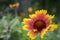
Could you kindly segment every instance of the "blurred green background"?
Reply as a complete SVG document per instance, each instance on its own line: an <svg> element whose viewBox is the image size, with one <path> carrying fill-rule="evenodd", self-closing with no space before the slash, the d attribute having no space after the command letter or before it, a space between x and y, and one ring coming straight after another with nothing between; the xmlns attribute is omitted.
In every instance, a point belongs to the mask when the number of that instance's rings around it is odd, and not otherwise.
<svg viewBox="0 0 60 40"><path fill-rule="evenodd" d="M30 40L26 34L27 32L22 30L22 25L23 27L22 20L23 18L28 17L28 15L32 13L36 10L45 9L47 10L49 14L54 15L55 15L55 18L53 19L53 23L57 23L59 25L57 29L55 31L51 32L47 32L44 38L42 39L40 39L39 35L36 36L38 37L34 40L60 40L60 0L0 0L0 40ZM17 5L15 4L18 3ZM11 9L11 7L12 7L12 8Z"/></svg>

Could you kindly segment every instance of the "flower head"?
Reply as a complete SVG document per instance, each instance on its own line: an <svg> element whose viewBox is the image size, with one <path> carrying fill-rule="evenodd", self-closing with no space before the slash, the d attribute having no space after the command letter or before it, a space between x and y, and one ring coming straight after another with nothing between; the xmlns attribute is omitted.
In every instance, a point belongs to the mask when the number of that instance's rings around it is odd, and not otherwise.
<svg viewBox="0 0 60 40"><path fill-rule="evenodd" d="M43 38L45 33L48 31L54 31L54 29L56 29L58 25L57 24L53 24L52 21L52 20L54 17L54 15L51 15L47 14L47 10L39 10L35 11L35 14L33 14L29 15L30 18L26 18L23 20L23 24L26 24L23 26L23 30L28 30L29 32L28 31L28 35L31 39L35 39L38 32L39 34L40 32L40 37Z"/></svg>
<svg viewBox="0 0 60 40"><path fill-rule="evenodd" d="M13 9L17 7L16 6L15 4L10 4L9 7Z"/></svg>
<svg viewBox="0 0 60 40"><path fill-rule="evenodd" d="M15 7L19 7L20 4L18 2L15 4L17 6Z"/></svg>
<svg viewBox="0 0 60 40"><path fill-rule="evenodd" d="M12 5L14 4L10 4L9 7L12 8L14 7Z"/></svg>
<svg viewBox="0 0 60 40"><path fill-rule="evenodd" d="M20 5L18 2L14 4L10 4L9 7L15 9L13 8L18 8Z"/></svg>
<svg viewBox="0 0 60 40"><path fill-rule="evenodd" d="M28 10L28 12L32 12L33 11L32 7L29 7Z"/></svg>

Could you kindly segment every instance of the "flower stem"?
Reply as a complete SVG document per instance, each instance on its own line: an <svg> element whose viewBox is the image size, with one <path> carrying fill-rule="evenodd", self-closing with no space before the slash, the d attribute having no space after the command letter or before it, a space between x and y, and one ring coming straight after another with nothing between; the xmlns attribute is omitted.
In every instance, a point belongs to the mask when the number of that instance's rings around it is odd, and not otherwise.
<svg viewBox="0 0 60 40"><path fill-rule="evenodd" d="M17 9L15 7L15 15L17 18Z"/></svg>

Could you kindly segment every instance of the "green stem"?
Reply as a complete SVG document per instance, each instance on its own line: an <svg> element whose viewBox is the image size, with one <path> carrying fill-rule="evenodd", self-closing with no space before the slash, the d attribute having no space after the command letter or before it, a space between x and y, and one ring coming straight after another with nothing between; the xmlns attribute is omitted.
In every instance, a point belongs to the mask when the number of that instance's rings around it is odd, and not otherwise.
<svg viewBox="0 0 60 40"><path fill-rule="evenodd" d="M15 7L15 15L17 18L17 9Z"/></svg>

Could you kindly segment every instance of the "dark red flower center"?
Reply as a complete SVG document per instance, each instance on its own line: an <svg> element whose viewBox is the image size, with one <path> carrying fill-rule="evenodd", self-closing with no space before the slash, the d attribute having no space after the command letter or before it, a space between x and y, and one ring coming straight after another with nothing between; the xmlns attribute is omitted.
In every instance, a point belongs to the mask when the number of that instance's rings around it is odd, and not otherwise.
<svg viewBox="0 0 60 40"><path fill-rule="evenodd" d="M32 27L38 31L36 32L41 32L42 30L42 29L46 28L46 23L45 22L41 20L37 20L34 24L33 26L35 27Z"/></svg>

